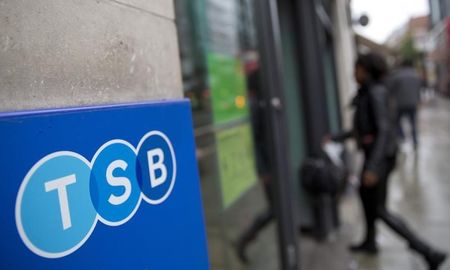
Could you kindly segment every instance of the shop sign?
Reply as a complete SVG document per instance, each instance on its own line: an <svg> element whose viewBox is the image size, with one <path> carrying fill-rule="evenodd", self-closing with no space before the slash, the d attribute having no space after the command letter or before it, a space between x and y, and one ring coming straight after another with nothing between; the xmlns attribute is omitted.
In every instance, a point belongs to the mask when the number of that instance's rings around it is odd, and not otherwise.
<svg viewBox="0 0 450 270"><path fill-rule="evenodd" d="M207 249L195 152L190 105L187 100L167 102L10 113L0 114L0 186L4 196L0 198L1 269L208 269Z"/></svg>

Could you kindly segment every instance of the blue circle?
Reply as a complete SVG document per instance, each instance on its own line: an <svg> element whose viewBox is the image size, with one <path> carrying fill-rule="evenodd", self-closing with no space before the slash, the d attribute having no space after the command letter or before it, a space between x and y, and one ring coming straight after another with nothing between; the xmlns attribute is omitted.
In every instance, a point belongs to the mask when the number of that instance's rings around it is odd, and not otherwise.
<svg viewBox="0 0 450 270"><path fill-rule="evenodd" d="M45 257L60 257L70 254L82 245L88 238L93 229L96 222L96 211L92 204L89 190L90 168L87 161L80 155L70 152L57 152L44 158L32 168L23 183L18 198L17 210L19 232L27 246L34 252Z"/></svg>
<svg viewBox="0 0 450 270"><path fill-rule="evenodd" d="M102 222L108 225L119 225L127 221L134 213L139 203L141 191L137 181L135 167L136 169L136 154L126 142L117 141L108 144L104 147L100 148L99 152L94 161L91 176L91 197L95 208L96 208Z"/></svg>
<svg viewBox="0 0 450 270"><path fill-rule="evenodd" d="M176 165L175 157L168 138L158 132L156 132L145 138L143 142L141 142L138 152L136 168L138 182L145 199L150 203L157 204L165 200L171 191L175 180L175 173Z"/></svg>

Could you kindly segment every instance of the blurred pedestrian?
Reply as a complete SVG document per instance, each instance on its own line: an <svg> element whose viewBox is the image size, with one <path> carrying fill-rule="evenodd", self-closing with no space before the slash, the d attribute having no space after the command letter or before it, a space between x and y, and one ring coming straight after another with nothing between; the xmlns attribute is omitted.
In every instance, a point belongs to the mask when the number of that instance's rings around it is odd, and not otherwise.
<svg viewBox="0 0 450 270"><path fill-rule="evenodd" d="M258 236L259 232L274 220L272 186L272 175L270 163L269 143L267 136L268 131L267 128L266 114L267 110L264 102L260 87L259 66L257 60L247 64L247 78L249 102L251 115L251 121L253 133L256 162L258 177L262 185L267 201L267 208L257 215L252 222L249 227L245 229L238 239L235 245L238 256L242 263L247 263L248 259L246 255L247 246Z"/></svg>
<svg viewBox="0 0 450 270"><path fill-rule="evenodd" d="M421 90L424 85L424 80L419 75L413 65L413 61L409 59L404 59L399 69L394 71L387 81L388 87L392 93L396 103L397 111L398 109L396 122L399 136L403 142L405 139L405 133L402 124L402 119L406 119L408 121L411 128L414 150L417 150L418 144L417 110L420 103L420 98Z"/></svg>
<svg viewBox="0 0 450 270"><path fill-rule="evenodd" d="M375 255L378 251L376 240L376 219L380 219L394 231L407 241L410 248L422 255L428 264L431 270L438 269L439 265L445 260L446 254L436 250L417 236L400 217L393 214L387 209L386 202L388 187L388 178L395 166L397 147L395 130L393 124L391 103L389 99L388 91L383 82L385 76L387 72L387 66L385 60L380 55L373 53L360 55L356 61L355 72L355 78L359 85L357 94L353 101L355 111L353 125L353 130L332 136L331 140L342 141L351 137L355 138L359 147L364 152L364 164L361 177L360 196L365 216L366 234L363 243L349 247L352 252L363 252Z"/></svg>

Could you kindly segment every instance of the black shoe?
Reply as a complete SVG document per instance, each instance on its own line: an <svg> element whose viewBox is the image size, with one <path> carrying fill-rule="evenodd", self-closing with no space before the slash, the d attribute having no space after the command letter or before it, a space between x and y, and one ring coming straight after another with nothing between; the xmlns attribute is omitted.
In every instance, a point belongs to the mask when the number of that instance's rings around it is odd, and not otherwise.
<svg viewBox="0 0 450 270"><path fill-rule="evenodd" d="M429 270L437 270L442 263L446 260L447 254L437 251L430 251L425 257L429 267Z"/></svg>
<svg viewBox="0 0 450 270"><path fill-rule="evenodd" d="M372 255L376 255L378 252L378 248L376 243L367 242L363 242L362 244L357 245L353 245L349 247L349 249L351 252L358 253L366 253Z"/></svg>
<svg viewBox="0 0 450 270"><path fill-rule="evenodd" d="M246 249L245 244L241 241L237 241L237 242L233 244L235 251L237 256L241 262L242 263L246 265L248 264L248 258L246 254Z"/></svg>

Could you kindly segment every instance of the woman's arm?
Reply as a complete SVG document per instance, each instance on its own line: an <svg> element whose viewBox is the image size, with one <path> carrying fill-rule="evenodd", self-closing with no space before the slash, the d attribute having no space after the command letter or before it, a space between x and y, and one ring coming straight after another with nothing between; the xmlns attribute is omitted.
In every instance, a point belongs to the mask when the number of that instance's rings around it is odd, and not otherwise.
<svg viewBox="0 0 450 270"><path fill-rule="evenodd" d="M369 89L370 100L370 104L374 118L377 131L376 137L374 139L374 145L370 155L367 157L366 164L366 170L373 172L378 172L379 165L381 161L385 158L386 154L389 137L390 129L391 128L390 123L388 104L388 93L386 88L380 84Z"/></svg>
<svg viewBox="0 0 450 270"><path fill-rule="evenodd" d="M332 141L341 142L345 141L346 140L354 137L354 131L352 130L346 130L348 131L343 131L339 133L331 135L330 138Z"/></svg>

